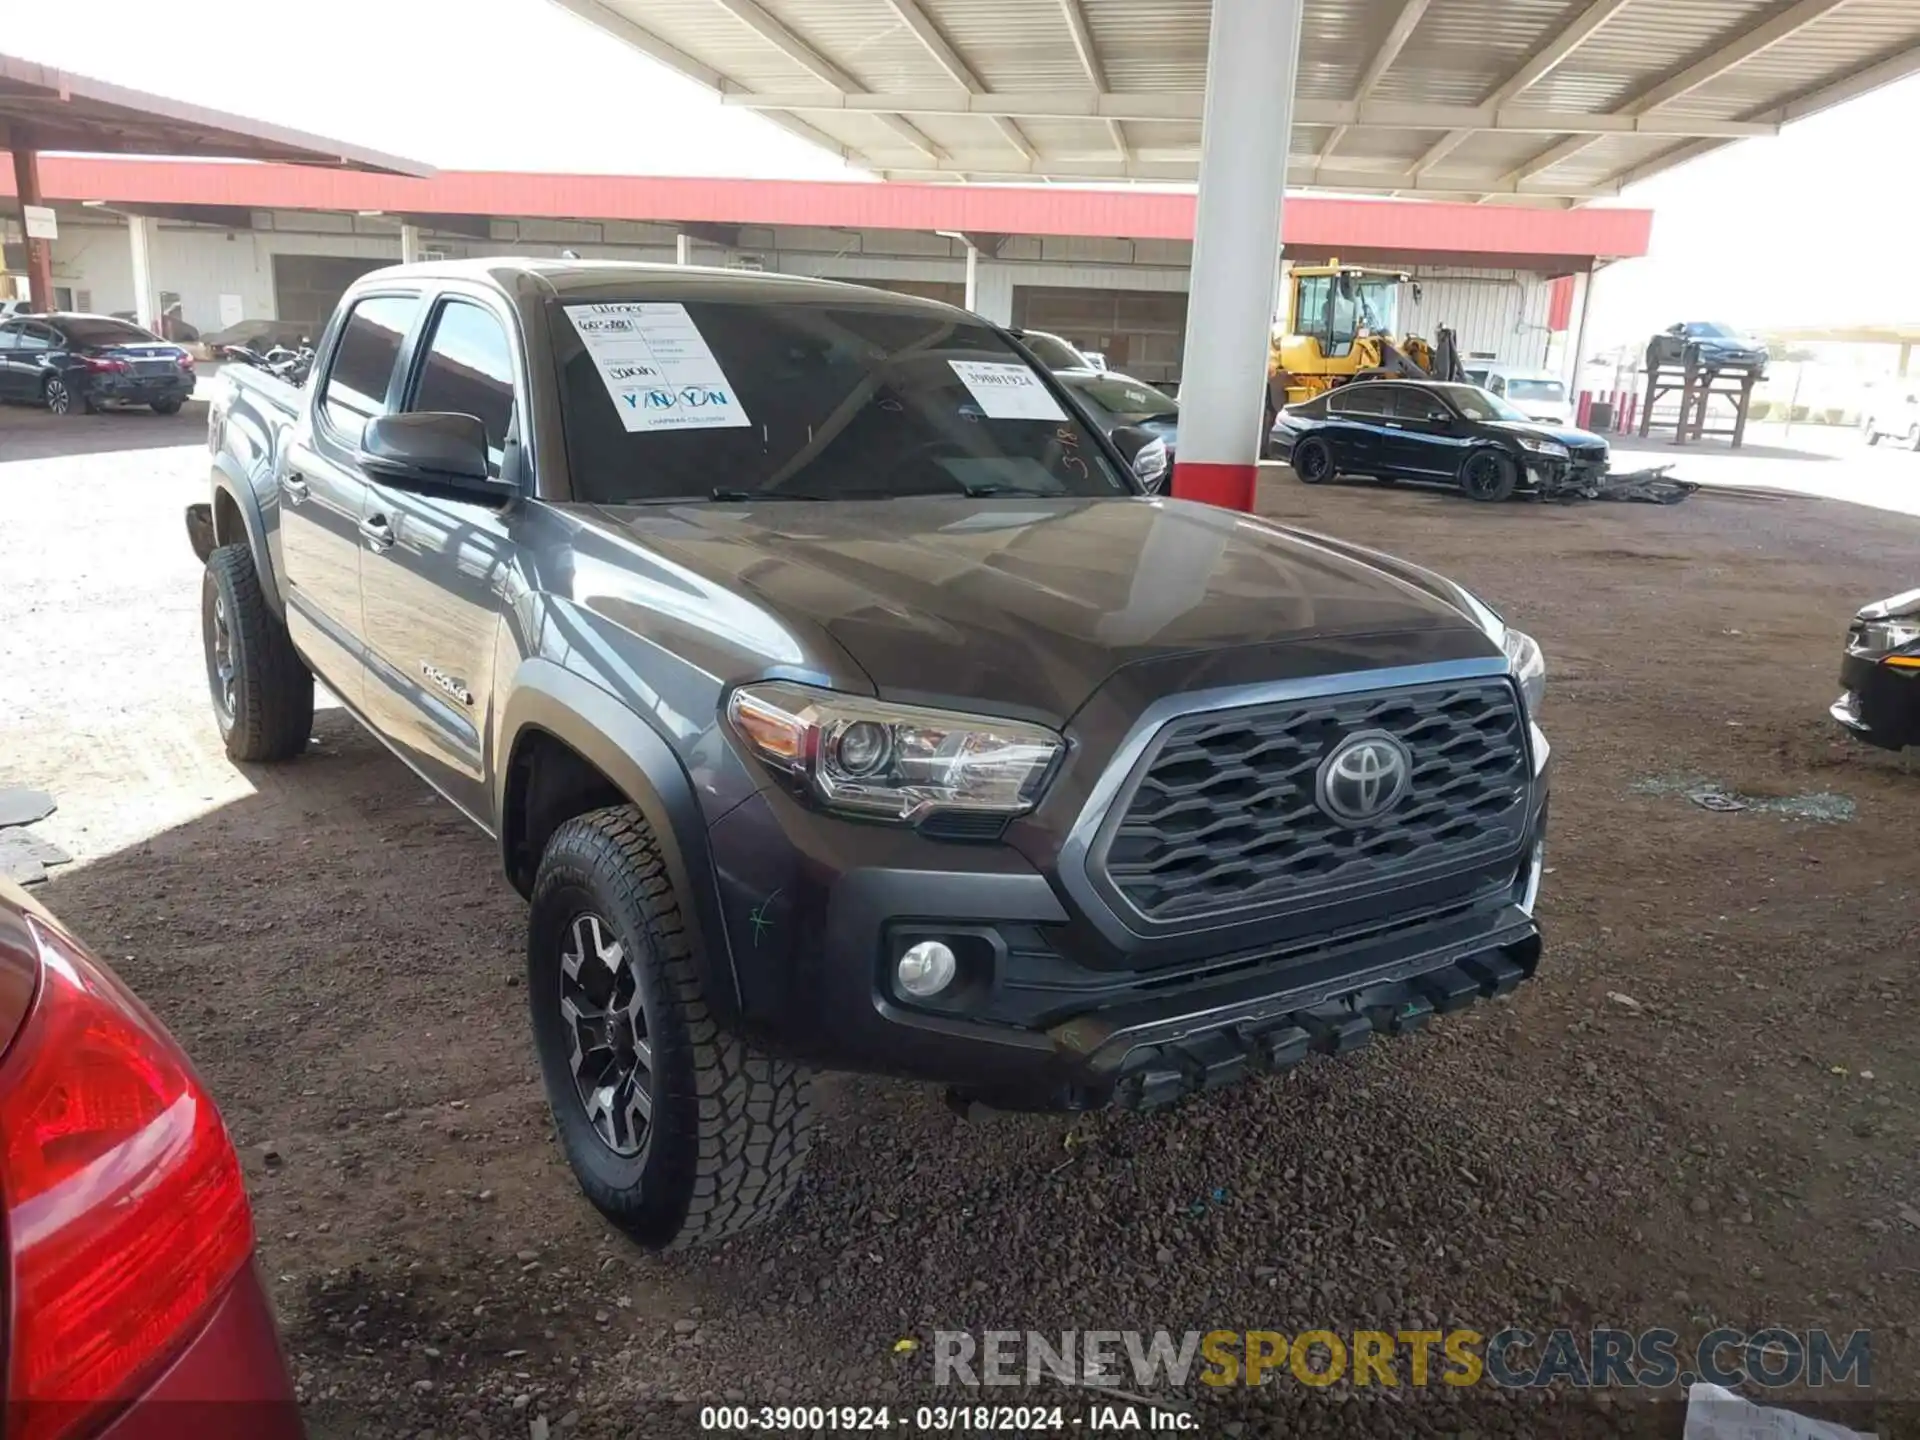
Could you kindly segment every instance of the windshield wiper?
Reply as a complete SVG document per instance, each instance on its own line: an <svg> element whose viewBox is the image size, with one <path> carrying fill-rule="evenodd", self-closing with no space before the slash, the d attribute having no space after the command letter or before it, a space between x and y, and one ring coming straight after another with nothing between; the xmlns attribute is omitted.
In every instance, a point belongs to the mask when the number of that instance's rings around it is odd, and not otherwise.
<svg viewBox="0 0 1920 1440"><path fill-rule="evenodd" d="M970 498L983 498L1007 496L1022 496L1038 498L1059 498L1055 493L1002 482L982 482L962 485L963 492Z"/></svg>
<svg viewBox="0 0 1920 1440"><path fill-rule="evenodd" d="M712 501L734 503L749 503L761 501L816 501L830 497L791 492L756 490L731 487L715 487L708 495Z"/></svg>

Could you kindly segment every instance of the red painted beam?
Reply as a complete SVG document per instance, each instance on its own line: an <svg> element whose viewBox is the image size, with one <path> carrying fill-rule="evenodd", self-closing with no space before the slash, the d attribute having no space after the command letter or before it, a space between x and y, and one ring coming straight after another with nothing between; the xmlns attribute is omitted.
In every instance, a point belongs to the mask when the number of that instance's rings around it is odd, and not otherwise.
<svg viewBox="0 0 1920 1440"><path fill-rule="evenodd" d="M213 162L56 158L42 162L42 186L54 200L226 205L265 209L438 213L514 217L663 221L1160 239L1191 239L1195 202L1191 193L1066 187L1015 187L448 171L423 179L296 166ZM1627 209L1543 210L1412 201L1346 200L1300 196L1286 205L1286 244L1304 250L1413 250L1424 254L1624 258L1646 254L1652 219L1650 211Z"/></svg>

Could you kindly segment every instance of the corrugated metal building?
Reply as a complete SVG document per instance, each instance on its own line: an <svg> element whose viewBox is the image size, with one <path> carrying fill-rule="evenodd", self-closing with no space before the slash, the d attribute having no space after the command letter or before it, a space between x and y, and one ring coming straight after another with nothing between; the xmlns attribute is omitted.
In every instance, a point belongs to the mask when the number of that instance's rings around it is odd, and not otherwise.
<svg viewBox="0 0 1920 1440"><path fill-rule="evenodd" d="M127 225L146 225L157 312L206 335L252 320L318 327L356 276L401 259L403 242L424 256L469 257L508 253L711 264L841 279L963 303L973 253L974 309L998 322L1055 332L1147 381L1178 380L1186 318L1192 195L1163 193L770 182L673 182L624 177L447 174L423 180L292 172L283 167L153 162L49 161L50 189L62 202L54 259L57 299L76 308L130 313L137 309ZM1571 364L1571 344L1550 342L1552 329L1578 328L1578 306L1553 306L1553 281L1570 276L1581 292L1594 265L1644 251L1651 217L1635 211L1501 212L1485 207L1299 198L1287 207L1288 257L1298 262L1339 259L1406 268L1420 283L1420 295L1401 327L1427 334L1451 324L1463 349L1522 365ZM589 208L606 218L575 218Z"/></svg>

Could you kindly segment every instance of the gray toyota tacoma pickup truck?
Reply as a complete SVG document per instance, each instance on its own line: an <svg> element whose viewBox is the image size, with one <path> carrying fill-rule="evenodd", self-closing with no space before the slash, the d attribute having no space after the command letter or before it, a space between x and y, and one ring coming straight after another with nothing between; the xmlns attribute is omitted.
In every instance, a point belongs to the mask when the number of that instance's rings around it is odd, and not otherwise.
<svg viewBox="0 0 1920 1440"><path fill-rule="evenodd" d="M1513 987L1535 970L1549 747L1534 721L1545 679L1538 646L1457 584L1383 555L1244 515L1145 494L1122 454L1012 335L956 308L836 283L673 267L501 259L388 269L357 281L328 325L304 389L237 367L210 413L212 499L187 514L202 559L206 669L219 728L235 761L288 761L308 746L317 680L405 763L495 839L508 880L530 901L527 985L535 1047L565 1153L586 1195L644 1245L676 1246L727 1235L774 1212L793 1188L807 1145L810 1072L820 1066L923 1079L995 1108L1147 1107L1394 1033Z"/></svg>

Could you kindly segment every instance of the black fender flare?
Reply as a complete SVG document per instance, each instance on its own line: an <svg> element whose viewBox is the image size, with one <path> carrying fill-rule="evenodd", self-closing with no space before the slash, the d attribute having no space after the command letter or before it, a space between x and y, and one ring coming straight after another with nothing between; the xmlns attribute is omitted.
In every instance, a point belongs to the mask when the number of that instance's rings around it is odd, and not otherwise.
<svg viewBox="0 0 1920 1440"><path fill-rule="evenodd" d="M512 874L511 836L506 823L509 779L516 747L529 731L541 732L567 745L596 767L640 810L654 833L675 892L688 903L689 938L706 997L722 1023L736 1023L741 1013L740 989L722 916L704 812L683 762L656 728L610 692L551 661L536 656L522 661L513 674L495 730L490 781L503 866Z"/></svg>
<svg viewBox="0 0 1920 1440"><path fill-rule="evenodd" d="M214 458L212 480L216 504L222 493L231 499L240 515L246 538L268 607L280 619L285 620L284 598L268 545L264 514L258 495L250 478L240 471L229 456L221 453ZM232 543L231 536L220 538L221 543Z"/></svg>

